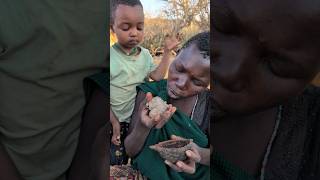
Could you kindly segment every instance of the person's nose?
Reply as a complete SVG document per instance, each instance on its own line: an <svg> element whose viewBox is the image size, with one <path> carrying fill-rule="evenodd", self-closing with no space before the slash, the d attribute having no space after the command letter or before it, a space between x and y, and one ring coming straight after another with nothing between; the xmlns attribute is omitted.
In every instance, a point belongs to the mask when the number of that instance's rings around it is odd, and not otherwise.
<svg viewBox="0 0 320 180"><path fill-rule="evenodd" d="M244 89L250 81L250 77L248 76L252 70L252 64L251 60L252 58L249 52L245 48L236 46L238 48L226 48L225 50L217 48L216 50L213 50L213 60L211 65L211 69L213 74L213 89L215 84L227 89L233 92L238 92Z"/></svg>
<svg viewBox="0 0 320 180"><path fill-rule="evenodd" d="M185 90L186 89L188 80L186 76L181 75L177 78L176 82L176 86L181 90Z"/></svg>
<svg viewBox="0 0 320 180"><path fill-rule="evenodd" d="M129 35L131 36L129 37L136 37L138 34L138 30L136 28L132 28L132 30L131 30Z"/></svg>

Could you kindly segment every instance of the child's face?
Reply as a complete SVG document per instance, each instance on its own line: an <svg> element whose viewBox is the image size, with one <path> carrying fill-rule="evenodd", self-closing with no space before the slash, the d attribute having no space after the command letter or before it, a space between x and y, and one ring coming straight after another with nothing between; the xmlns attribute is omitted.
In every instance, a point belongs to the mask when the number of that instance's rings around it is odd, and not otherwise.
<svg viewBox="0 0 320 180"><path fill-rule="evenodd" d="M239 114L245 114L254 112L271 107L301 93L305 87L316 74L319 70L320 54L320 20L319 16L320 8L320 2L315 5L315 1L303 0L294 1L288 0L239 0L233 1L229 0L215 0L213 8L211 28L213 35L212 43L213 57L212 65L214 98L217 104L224 110L230 113Z"/></svg>
<svg viewBox="0 0 320 180"><path fill-rule="evenodd" d="M116 35L117 37L118 43L124 48L130 50L134 47L135 47L143 40L144 28L144 18L143 9L142 7L138 5L134 6L129 6L120 4L115 11L114 23L112 25L112 29Z"/></svg>
<svg viewBox="0 0 320 180"><path fill-rule="evenodd" d="M206 60L200 52L196 45L190 45L190 46L182 50L176 58L171 64L169 68L167 86L168 94L171 98L176 99L180 98L187 97L194 95L201 91L205 90L208 87L210 79L210 63L209 56Z"/></svg>

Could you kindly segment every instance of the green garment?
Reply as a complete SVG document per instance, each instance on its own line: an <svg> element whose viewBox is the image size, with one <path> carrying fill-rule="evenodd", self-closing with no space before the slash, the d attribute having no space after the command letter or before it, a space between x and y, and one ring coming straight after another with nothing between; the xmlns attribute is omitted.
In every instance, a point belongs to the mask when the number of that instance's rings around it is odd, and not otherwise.
<svg viewBox="0 0 320 180"><path fill-rule="evenodd" d="M69 168L77 146L81 117L85 100L82 81L86 77L100 71L107 66L106 57L106 40L107 24L106 11L107 2L103 0L56 0L52 1L46 0L34 0L30 1L24 0L0 0L0 108L0 140L23 178L27 180L65 180L65 171Z"/></svg>
<svg viewBox="0 0 320 180"><path fill-rule="evenodd" d="M170 139L170 135L175 135L183 137L189 139L193 139L193 143L194 142L201 147L208 147L208 139L206 135L202 132L195 122L194 122L185 114L178 109L174 114L171 119L167 122L163 128L159 129L152 129L149 135L146 140L143 148L139 154L133 159L133 164L135 168L142 172L142 174L152 180L208 180L210 176L210 170L208 166L197 164L196 174L178 173L165 164L163 159L159 155L157 152L150 149L149 146L158 143L158 142ZM163 81L157 82L146 83L137 87L144 92L151 92L154 96L158 96L167 101L168 97L166 88L167 82L166 80L161 80Z"/></svg>
<svg viewBox="0 0 320 180"><path fill-rule="evenodd" d="M110 49L110 102L112 111L120 122L125 122L129 123L134 108L136 93L136 87L145 81L148 77L151 72L156 69L156 65L153 63L153 59L148 50L142 47L137 47L142 51L137 55L126 55L121 48L120 50L119 44L115 43Z"/></svg>
<svg viewBox="0 0 320 180"><path fill-rule="evenodd" d="M229 162L224 159L221 155L216 152L213 152L211 156L211 179L214 180L254 180L255 178L243 170L233 165Z"/></svg>

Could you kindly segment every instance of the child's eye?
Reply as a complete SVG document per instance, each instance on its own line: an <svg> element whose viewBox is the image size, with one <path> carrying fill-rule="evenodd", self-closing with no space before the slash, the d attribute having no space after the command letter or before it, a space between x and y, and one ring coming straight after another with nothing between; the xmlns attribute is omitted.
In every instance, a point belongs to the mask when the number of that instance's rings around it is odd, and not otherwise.
<svg viewBox="0 0 320 180"><path fill-rule="evenodd" d="M139 26L138 25L137 30L142 31L144 28L144 26Z"/></svg>
<svg viewBox="0 0 320 180"><path fill-rule="evenodd" d="M124 31L128 31L130 27L129 26L128 24L124 24L119 28Z"/></svg>

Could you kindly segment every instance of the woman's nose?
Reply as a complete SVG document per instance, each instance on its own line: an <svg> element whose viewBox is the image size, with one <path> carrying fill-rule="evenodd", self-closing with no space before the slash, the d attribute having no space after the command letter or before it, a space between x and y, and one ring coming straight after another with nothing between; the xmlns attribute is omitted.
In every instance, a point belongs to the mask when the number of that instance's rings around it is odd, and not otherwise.
<svg viewBox="0 0 320 180"><path fill-rule="evenodd" d="M248 77L249 71L252 71L253 66L252 68L251 64L247 58L248 57L234 56L230 55L226 56L217 56L213 58L218 58L211 63L211 67L213 75L213 87L215 87L215 85L219 85L233 92L237 92L241 91L246 87L249 82L251 77Z"/></svg>
<svg viewBox="0 0 320 180"><path fill-rule="evenodd" d="M176 81L176 86L181 90L185 90L187 85L187 77L183 76L180 76Z"/></svg>

